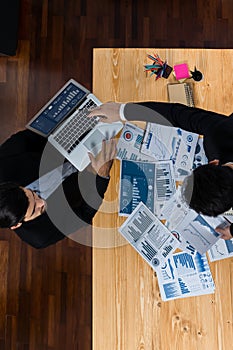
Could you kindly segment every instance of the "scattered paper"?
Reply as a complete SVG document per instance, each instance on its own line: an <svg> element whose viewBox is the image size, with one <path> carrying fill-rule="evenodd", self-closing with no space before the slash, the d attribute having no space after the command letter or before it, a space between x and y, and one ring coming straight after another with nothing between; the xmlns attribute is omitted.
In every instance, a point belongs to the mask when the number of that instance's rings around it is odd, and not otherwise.
<svg viewBox="0 0 233 350"><path fill-rule="evenodd" d="M174 299L201 295L206 294L210 294L214 293L215 287L209 265L207 260L206 255L195 254L195 256L189 254L184 252L175 253L170 257L164 265L159 267L156 272L162 300L166 301Z"/></svg>
<svg viewBox="0 0 233 350"><path fill-rule="evenodd" d="M181 249L189 252L195 250L201 254L205 253L219 240L220 236L215 230L217 226L225 224L226 220L222 216L214 217L210 217L198 214L193 210L189 208L182 198L180 188L176 192L164 205L161 211L160 219L166 220L166 227L178 238L181 243Z"/></svg>
<svg viewBox="0 0 233 350"><path fill-rule="evenodd" d="M122 235L132 246L147 262L155 271L161 264L164 264L167 259L176 249L179 245L179 242L170 232L151 211L147 208L145 204L141 202L123 224L119 229L119 231Z"/></svg>
<svg viewBox="0 0 233 350"><path fill-rule="evenodd" d="M122 160L121 164L120 183L119 210L119 215L127 216L131 214L141 200L154 214L158 215L165 202L175 193L176 187L173 166L172 161L148 162L142 162Z"/></svg>
<svg viewBox="0 0 233 350"><path fill-rule="evenodd" d="M224 259L227 258L233 257L233 239L228 240L226 241L222 239L220 239L212 246L208 252L209 259L211 262Z"/></svg>
<svg viewBox="0 0 233 350"><path fill-rule="evenodd" d="M233 239L226 241L221 239L215 228L220 225L229 225L228 220L233 218L233 210L215 218L201 215L192 210L184 201L181 194L181 188L176 189L175 182L184 180L185 176L189 175L191 171L201 165L209 163L203 147L203 137L180 129L149 123L147 125L146 131L130 123L126 123L122 131L117 147L117 157L121 162L119 215L129 216L124 224L120 227L119 231L122 235L142 257L157 273L162 300L166 301L174 299L213 293L215 288L212 276L205 253L208 252L210 262L233 257ZM177 248L184 251L180 253L175 253Z"/></svg>
<svg viewBox="0 0 233 350"><path fill-rule="evenodd" d="M140 151L144 135L144 130L132 124L128 123L126 123L123 128L117 145L117 154L116 158L120 160L125 159L133 161L152 161L153 163L154 159L153 158L144 154Z"/></svg>
<svg viewBox="0 0 233 350"><path fill-rule="evenodd" d="M189 175L193 167L193 163L195 151L199 135L194 133L188 132L179 128L175 128L173 127L160 125L153 123L148 123L147 126L141 149L141 152L148 156L153 157L155 161L162 160L172 160L174 165L175 175L176 181L182 181L185 176Z"/></svg>

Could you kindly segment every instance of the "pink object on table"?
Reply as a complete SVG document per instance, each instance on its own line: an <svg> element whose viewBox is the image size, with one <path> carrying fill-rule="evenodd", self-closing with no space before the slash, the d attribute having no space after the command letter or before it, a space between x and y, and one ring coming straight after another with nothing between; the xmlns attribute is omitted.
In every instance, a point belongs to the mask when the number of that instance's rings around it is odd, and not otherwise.
<svg viewBox="0 0 233 350"><path fill-rule="evenodd" d="M174 69L175 75L177 80L183 79L190 78L190 74L188 66L186 63L182 63L184 64L180 64L174 65Z"/></svg>

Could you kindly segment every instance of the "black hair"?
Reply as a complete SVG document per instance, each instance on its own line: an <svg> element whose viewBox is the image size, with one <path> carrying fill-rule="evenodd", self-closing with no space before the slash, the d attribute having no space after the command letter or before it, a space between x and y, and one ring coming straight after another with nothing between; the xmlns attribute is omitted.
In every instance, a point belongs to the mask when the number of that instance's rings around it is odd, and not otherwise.
<svg viewBox="0 0 233 350"><path fill-rule="evenodd" d="M206 215L215 217L221 214L230 209L233 205L233 169L227 166L216 165L210 164L206 164L195 169L192 174L185 178L182 191L184 199L189 205L193 209L198 213Z"/></svg>
<svg viewBox="0 0 233 350"><path fill-rule="evenodd" d="M0 183L0 228L9 228L16 225L21 222L22 222L26 214L29 205L29 201L23 189L18 185L12 182Z"/></svg>

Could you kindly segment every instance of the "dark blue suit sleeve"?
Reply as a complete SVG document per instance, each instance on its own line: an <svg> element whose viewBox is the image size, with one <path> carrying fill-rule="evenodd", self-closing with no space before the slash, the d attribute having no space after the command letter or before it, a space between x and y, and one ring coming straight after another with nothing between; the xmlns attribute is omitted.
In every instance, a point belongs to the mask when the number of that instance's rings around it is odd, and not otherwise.
<svg viewBox="0 0 233 350"><path fill-rule="evenodd" d="M43 150L47 141L47 139L42 137L42 136L36 134L29 130L23 130L14 134L5 141L0 147L0 154L1 156L5 156L20 155L27 152L31 152L42 153Z"/></svg>
<svg viewBox="0 0 233 350"><path fill-rule="evenodd" d="M210 112L203 109L195 108L180 104L176 103L156 102L141 102L139 103L130 103L126 104L124 111L125 116L127 120L131 121L136 120L143 120L143 121L156 123L164 125L179 127L185 130L204 135L208 134L209 128L215 128L221 123L225 120L226 116L224 115L213 112Z"/></svg>
<svg viewBox="0 0 233 350"><path fill-rule="evenodd" d="M25 186L35 180L39 175L39 167L42 153L47 140L40 136L28 130L23 130L13 135L3 143L0 147L0 160L1 164L0 173L0 182L4 182L11 181L18 183L20 185Z"/></svg>
<svg viewBox="0 0 233 350"><path fill-rule="evenodd" d="M233 118L224 115L198 108L189 107L181 104L161 102L142 102L138 103L127 103L124 110L124 115L128 121L142 120L148 122L157 123L162 125L178 127L188 131L196 133L204 136L204 146L207 158L210 161L214 159L219 159L221 164L227 161L232 161L233 155L232 130L233 130Z"/></svg>

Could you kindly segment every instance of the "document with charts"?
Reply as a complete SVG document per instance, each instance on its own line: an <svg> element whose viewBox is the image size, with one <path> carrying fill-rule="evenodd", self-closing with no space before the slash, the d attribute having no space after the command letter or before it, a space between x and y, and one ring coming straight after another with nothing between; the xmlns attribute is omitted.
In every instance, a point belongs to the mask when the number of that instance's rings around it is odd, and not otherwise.
<svg viewBox="0 0 233 350"><path fill-rule="evenodd" d="M210 249L208 252L209 259L211 262L224 259L233 257L233 239L227 240L219 239Z"/></svg>
<svg viewBox="0 0 233 350"><path fill-rule="evenodd" d="M155 271L161 264L164 264L167 259L176 249L179 245L179 242L170 232L150 210L141 202L127 219L119 229L119 231L122 235L143 258Z"/></svg>
<svg viewBox="0 0 233 350"><path fill-rule="evenodd" d="M188 132L179 128L161 125L153 123L148 123L146 129L141 149L141 152L148 156L153 157L156 161L161 160L166 160L171 159L174 165L175 175L177 181L182 181L186 175L190 173L193 168L193 164L194 156L199 135L194 133Z"/></svg>
<svg viewBox="0 0 233 350"><path fill-rule="evenodd" d="M208 163L208 160L205 153L204 146L204 137L201 135L199 135L199 136L195 151L193 163L193 169L197 168L198 166L203 165Z"/></svg>
<svg viewBox="0 0 233 350"><path fill-rule="evenodd" d="M184 252L176 253L170 256L165 264L160 266L156 271L160 291L162 300L166 301L175 299L214 293L215 286L206 255L195 254L194 256Z"/></svg>
<svg viewBox="0 0 233 350"><path fill-rule="evenodd" d="M195 250L201 254L205 253L219 240L220 236L214 229L218 226L227 224L226 220L222 216L214 217L210 217L198 214L194 210L190 209L186 203L182 199L179 187L176 192L164 205L161 211L160 220L166 220L165 226L177 237L181 244L181 249L190 252L194 252Z"/></svg>
<svg viewBox="0 0 233 350"><path fill-rule="evenodd" d="M160 211L164 204L175 192L176 188L173 165L172 160L155 162L150 162L121 160L120 181L119 210L119 215L126 216L130 215L137 205L142 201L154 214L159 215Z"/></svg>
<svg viewBox="0 0 233 350"><path fill-rule="evenodd" d="M144 135L144 130L130 123L125 123L125 124L121 132L121 133L117 146L117 154L116 158L120 160L125 159L133 161L154 161L154 158L145 154L141 153L141 148L142 142Z"/></svg>

